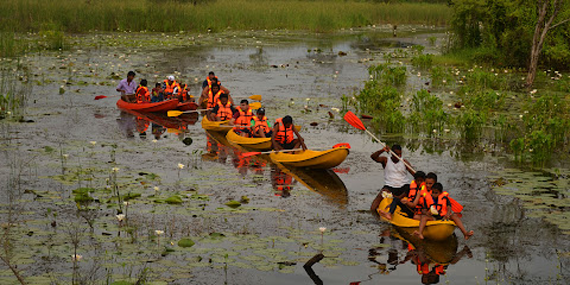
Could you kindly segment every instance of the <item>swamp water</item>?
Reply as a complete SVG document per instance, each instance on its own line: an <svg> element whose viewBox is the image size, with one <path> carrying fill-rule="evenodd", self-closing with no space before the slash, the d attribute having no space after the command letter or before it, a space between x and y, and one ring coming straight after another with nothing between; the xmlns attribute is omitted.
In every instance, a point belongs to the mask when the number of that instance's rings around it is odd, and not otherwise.
<svg viewBox="0 0 570 285"><path fill-rule="evenodd" d="M413 44L426 45L427 51L436 51L444 34L408 33L405 38L388 38L392 34L367 30L328 35L258 32L246 32L196 36L185 34L102 34L73 37L71 50L29 54L18 62L2 60L2 67L33 89L26 107L25 123L1 122L0 147L2 152L1 179L2 255L29 284L66 284L70 283L127 284L144 281L150 284L419 284L428 282L478 284L540 283L565 284L569 278L568 167L561 164L549 172L527 172L515 169L506 155L464 152L460 142L452 146L432 138L419 143L396 138L387 139L390 143L413 144L413 151L404 147L404 155L417 169L436 172L445 189L465 206L463 222L477 234L465 243L460 232L444 243L420 242L409 234L378 220L367 211L383 183L382 168L368 157L381 146L347 124L332 108L341 108L341 95L352 95L368 78L367 66L383 62L383 53L398 52ZM332 171L308 171L288 169L268 163L263 157L246 160L239 158L241 150L225 146L223 137L207 134L200 126L200 117L188 114L174 120L159 116L143 116L117 110L115 97L94 101L95 95L115 95L115 86L128 70L137 70L136 81L146 77L150 87L172 73L189 85L194 96L209 70L214 70L236 100L260 93L269 119L291 114L311 149L328 148L337 143L348 142L352 147L349 157ZM11 270L3 264L0 268L0 284L19 284ZM407 90L414 91L424 87L427 77L409 76ZM322 251L324 258L307 270L302 265ZM446 269L439 277L417 272ZM441 37L431 46L433 36ZM336 116L329 121L329 110Z"/></svg>

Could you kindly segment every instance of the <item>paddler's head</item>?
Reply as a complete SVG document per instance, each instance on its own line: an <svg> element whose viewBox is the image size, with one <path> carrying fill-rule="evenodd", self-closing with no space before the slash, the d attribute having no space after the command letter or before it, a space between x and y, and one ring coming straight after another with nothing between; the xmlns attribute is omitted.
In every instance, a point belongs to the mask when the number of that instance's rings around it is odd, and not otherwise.
<svg viewBox="0 0 570 285"><path fill-rule="evenodd" d="M225 94L221 94L219 98L221 103L223 104L221 105L226 105L228 102L228 95L224 93Z"/></svg>
<svg viewBox="0 0 570 285"><path fill-rule="evenodd" d="M436 198L443 192L443 188L441 183L435 183L434 185L433 183L431 194L434 199Z"/></svg>
<svg viewBox="0 0 570 285"><path fill-rule="evenodd" d="M167 77L167 79L169 83L170 84L171 84L175 81L175 77L172 75L171 75Z"/></svg>
<svg viewBox="0 0 570 285"><path fill-rule="evenodd" d="M422 171L417 171L414 175L414 179L416 183L418 186L425 182L426 176L426 174Z"/></svg>
<svg viewBox="0 0 570 285"><path fill-rule="evenodd" d="M219 92L220 88L218 84L212 84L211 89L212 93L215 94Z"/></svg>
<svg viewBox="0 0 570 285"><path fill-rule="evenodd" d="M147 83L148 84L146 79L142 79L140 82L140 85L146 87L147 87Z"/></svg>
<svg viewBox="0 0 570 285"><path fill-rule="evenodd" d="M212 71L210 71L208 75L208 78L211 80L215 79L215 73Z"/></svg>
<svg viewBox="0 0 570 285"><path fill-rule="evenodd" d="M431 191L433 186L437 181L437 176L435 173L431 172L426 175L425 184L428 191Z"/></svg>
<svg viewBox="0 0 570 285"><path fill-rule="evenodd" d="M289 128L293 124L293 120L291 116L287 115L284 117L283 117L282 121L284 125L285 128Z"/></svg>
<svg viewBox="0 0 570 285"><path fill-rule="evenodd" d="M240 101L240 108L243 112L247 112L249 109L249 104L248 100L244 99Z"/></svg>
<svg viewBox="0 0 570 285"><path fill-rule="evenodd" d="M258 119L261 120L262 120L265 115L265 109L263 108L259 108L256 113Z"/></svg>
<svg viewBox="0 0 570 285"><path fill-rule="evenodd" d="M430 272L422 275L421 280L422 284L435 284L439 283L440 279L439 275L434 271L432 271Z"/></svg>
<svg viewBox="0 0 570 285"><path fill-rule="evenodd" d="M127 81L130 82L133 80L136 74L134 71L129 71L127 75Z"/></svg>
<svg viewBox="0 0 570 285"><path fill-rule="evenodd" d="M397 157L393 155L392 154L391 158L394 163L397 163L399 161L398 157L402 157L402 149L400 145L396 144L394 144L391 148L391 149L397 156Z"/></svg>

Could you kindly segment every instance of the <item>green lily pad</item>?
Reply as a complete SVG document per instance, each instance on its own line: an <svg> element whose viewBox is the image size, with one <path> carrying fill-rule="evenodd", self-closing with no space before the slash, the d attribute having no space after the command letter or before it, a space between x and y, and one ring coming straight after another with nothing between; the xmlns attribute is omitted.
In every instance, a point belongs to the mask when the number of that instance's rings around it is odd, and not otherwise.
<svg viewBox="0 0 570 285"><path fill-rule="evenodd" d="M182 204L183 202L181 197L177 195L173 195L165 200L166 203L171 204Z"/></svg>
<svg viewBox="0 0 570 285"><path fill-rule="evenodd" d="M225 203L225 205L231 208L237 208L241 206L241 203L237 201L233 200L232 201Z"/></svg>
<svg viewBox="0 0 570 285"><path fill-rule="evenodd" d="M195 242L188 238L184 238L179 241L178 242L178 246L185 248L191 247L195 245Z"/></svg>

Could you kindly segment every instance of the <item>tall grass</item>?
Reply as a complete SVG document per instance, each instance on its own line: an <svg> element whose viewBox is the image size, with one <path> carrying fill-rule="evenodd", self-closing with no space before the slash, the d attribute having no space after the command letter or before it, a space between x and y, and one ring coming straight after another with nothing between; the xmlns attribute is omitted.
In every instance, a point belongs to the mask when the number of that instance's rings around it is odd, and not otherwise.
<svg viewBox="0 0 570 285"><path fill-rule="evenodd" d="M182 31L219 31L229 29L277 29L306 30L322 32L345 28L377 24L412 24L445 25L450 17L451 9L442 4L412 3L390 4L358 1L324 0L309 1L289 0L272 1L258 0L235 0L199 1L197 5L190 1L125 0L121 1L109 0L93 0L89 1L67 0L50 1L40 0L4 0L0 12L0 27L12 27L18 32L39 32L44 25L56 26L61 30L69 33L95 31L114 31L118 30L175 32Z"/></svg>

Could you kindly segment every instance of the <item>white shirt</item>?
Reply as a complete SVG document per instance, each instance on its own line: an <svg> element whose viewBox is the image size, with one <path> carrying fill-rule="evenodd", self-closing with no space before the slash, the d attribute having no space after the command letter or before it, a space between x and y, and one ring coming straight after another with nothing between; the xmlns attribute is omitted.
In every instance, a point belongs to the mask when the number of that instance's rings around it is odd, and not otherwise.
<svg viewBox="0 0 570 285"><path fill-rule="evenodd" d="M391 157L388 157L386 165L384 170L385 174L385 185L395 188L399 188L405 185L407 181L407 170L402 158L396 163L394 163Z"/></svg>

